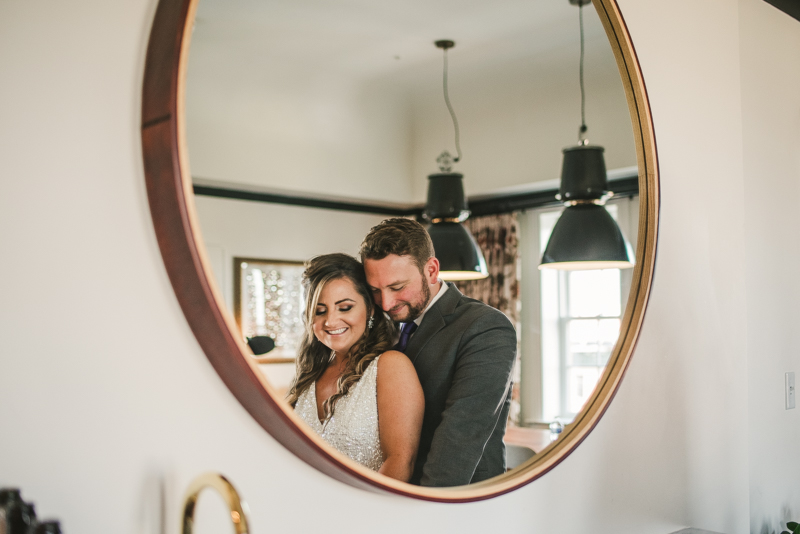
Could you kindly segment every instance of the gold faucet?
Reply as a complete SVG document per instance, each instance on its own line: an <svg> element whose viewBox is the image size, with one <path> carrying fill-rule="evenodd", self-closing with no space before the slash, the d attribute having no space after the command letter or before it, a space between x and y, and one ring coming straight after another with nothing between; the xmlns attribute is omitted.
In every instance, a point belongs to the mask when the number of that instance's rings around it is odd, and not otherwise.
<svg viewBox="0 0 800 534"><path fill-rule="evenodd" d="M215 489L223 498L228 506L236 534L249 534L247 514L248 512L246 503L242 502L236 489L223 475L216 473L205 473L192 480L185 494L183 510L183 534L193 534L194 512L199 493L205 488L209 487Z"/></svg>

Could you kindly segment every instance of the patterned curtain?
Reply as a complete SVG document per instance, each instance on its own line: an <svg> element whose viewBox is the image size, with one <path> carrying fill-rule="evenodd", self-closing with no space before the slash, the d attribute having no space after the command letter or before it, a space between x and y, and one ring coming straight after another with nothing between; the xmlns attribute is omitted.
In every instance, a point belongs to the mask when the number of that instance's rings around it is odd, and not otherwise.
<svg viewBox="0 0 800 534"><path fill-rule="evenodd" d="M485 257L489 274L488 278L481 280L456 282L457 286L462 293L496 308L506 314L515 325L519 319L519 282L518 221L515 213L470 218L463 224L475 238Z"/></svg>
<svg viewBox="0 0 800 534"><path fill-rule="evenodd" d="M520 262L518 242L519 230L517 213L469 218L464 224L475 238L484 255L490 277L482 280L457 282L456 285L461 292L500 310L510 319L519 333L520 299ZM512 423L517 423L519 415L519 401L520 357L518 349L513 381L512 402L509 418Z"/></svg>

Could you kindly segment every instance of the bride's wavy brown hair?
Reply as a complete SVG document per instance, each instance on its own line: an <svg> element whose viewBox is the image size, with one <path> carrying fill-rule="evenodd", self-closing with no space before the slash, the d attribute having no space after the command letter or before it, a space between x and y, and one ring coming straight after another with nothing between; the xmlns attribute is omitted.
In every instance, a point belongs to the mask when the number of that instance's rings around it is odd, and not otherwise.
<svg viewBox="0 0 800 534"><path fill-rule="evenodd" d="M298 352L296 375L287 396L288 401L294 408L300 395L317 381L323 374L330 362L331 349L319 341L313 333L313 323L320 294L327 283L340 279L349 279L367 306L367 317L373 317L373 325L371 329L366 327L363 335L351 348L344 370L337 382L337 392L324 402L323 407L326 420L333 415L337 402L348 393L363 375L369 364L378 356L391 348L396 332L395 324L379 309L374 304L362 264L354 258L346 254L337 253L314 257L308 261L303 277L303 284L306 296L305 324L306 330Z"/></svg>

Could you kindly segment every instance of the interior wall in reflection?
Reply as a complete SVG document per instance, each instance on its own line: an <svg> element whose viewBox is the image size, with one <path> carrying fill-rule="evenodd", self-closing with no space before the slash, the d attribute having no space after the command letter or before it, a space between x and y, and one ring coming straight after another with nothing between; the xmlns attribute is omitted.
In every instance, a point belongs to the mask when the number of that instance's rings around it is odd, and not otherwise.
<svg viewBox="0 0 800 534"><path fill-rule="evenodd" d="M362 239L372 226L383 220L382 216L334 210L308 208L202 196L195 196L195 202L204 240L217 283L222 291L229 310L233 310L233 258L243 257L290 261L305 261L316 255L338 252L356 255Z"/></svg>
<svg viewBox="0 0 800 534"><path fill-rule="evenodd" d="M398 202L412 201L410 182L410 116L406 92L386 80L352 80L331 75L311 80L288 77L269 79L257 87L231 87L213 74L201 77L202 69L190 60L187 88L187 135L193 176L210 179L311 193L366 199L391 199ZM193 59L203 56L203 42L193 43Z"/></svg>

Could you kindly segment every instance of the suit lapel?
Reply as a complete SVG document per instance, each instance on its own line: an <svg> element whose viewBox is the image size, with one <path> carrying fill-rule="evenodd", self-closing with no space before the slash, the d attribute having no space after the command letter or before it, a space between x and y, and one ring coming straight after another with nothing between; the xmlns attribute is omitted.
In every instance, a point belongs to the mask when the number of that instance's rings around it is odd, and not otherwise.
<svg viewBox="0 0 800 534"><path fill-rule="evenodd" d="M413 364L428 342L446 325L445 317L453 313L462 295L453 284L448 284L448 288L444 295L426 312L418 329L410 339L405 352Z"/></svg>

